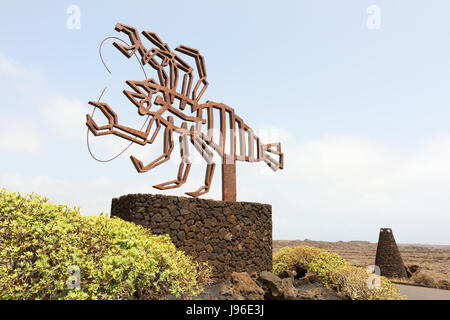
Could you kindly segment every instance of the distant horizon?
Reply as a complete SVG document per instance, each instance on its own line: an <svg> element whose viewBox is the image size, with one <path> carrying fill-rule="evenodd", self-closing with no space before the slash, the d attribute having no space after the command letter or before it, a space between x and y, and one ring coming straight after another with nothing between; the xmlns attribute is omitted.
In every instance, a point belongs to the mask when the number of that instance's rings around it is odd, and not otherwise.
<svg viewBox="0 0 450 320"><path fill-rule="evenodd" d="M374 242L367 240L350 240L346 241L342 240L333 241L327 240L322 240L302 239L304 240L298 239L293 240L289 239L274 239L271 241L301 241L306 242L304 241L323 242L329 242L333 243L342 242L346 243L353 242L367 242L371 244L375 244L379 242L378 241ZM435 246L450 247L450 244L429 243L405 243L399 242L396 240L397 245L408 245L429 246Z"/></svg>

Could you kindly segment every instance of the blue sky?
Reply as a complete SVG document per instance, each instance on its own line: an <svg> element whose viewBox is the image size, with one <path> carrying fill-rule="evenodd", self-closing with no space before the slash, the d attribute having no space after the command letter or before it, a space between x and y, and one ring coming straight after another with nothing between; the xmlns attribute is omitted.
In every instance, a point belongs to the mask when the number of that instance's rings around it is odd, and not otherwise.
<svg viewBox="0 0 450 320"><path fill-rule="evenodd" d="M450 3L446 1L315 1L128 1L122 4L111 1L74 1L6 2L1 9L0 78L1 109L0 130L0 186L17 191L42 193L57 202L81 206L82 213L90 215L109 210L111 197L133 192L158 193L150 186L174 178L177 160L146 174L137 174L128 157L132 153L149 160L158 153L158 144L143 148L134 146L115 162L101 164L90 158L86 149L84 115L92 110L87 101L96 100L104 85L109 86L104 99L112 105L126 124L139 125L142 121L120 92L128 79L142 80L142 73L135 61L125 59L110 46L104 52L113 75L106 74L98 56L98 47L102 39L108 36L126 37L114 31L115 23L120 22L157 33L172 49L181 44L199 49L205 58L209 87L202 99L226 103L266 139L281 141L286 155L286 169L275 174L262 164L243 164L238 166L238 200L264 202L273 204L274 234L275 239L356 240L377 241L379 227L392 227L398 242L450 244L450 204L448 196L450 190L450 45ZM94 153L107 159L126 144L116 139L95 139L91 137ZM180 190L165 193L179 195L196 189L203 178L203 165L194 163L192 181ZM81 11L80 29L68 29L66 25L69 5L78 5ZM380 9L380 29L369 29L367 8L373 4ZM206 197L220 199L220 173L218 170L212 190Z"/></svg>

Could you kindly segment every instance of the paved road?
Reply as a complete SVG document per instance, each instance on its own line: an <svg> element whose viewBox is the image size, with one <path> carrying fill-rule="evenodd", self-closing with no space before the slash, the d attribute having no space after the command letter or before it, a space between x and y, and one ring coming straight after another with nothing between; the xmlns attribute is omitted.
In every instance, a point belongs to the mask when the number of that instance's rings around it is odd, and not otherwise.
<svg viewBox="0 0 450 320"><path fill-rule="evenodd" d="M420 287L407 285L395 284L399 289L401 294L405 295L411 300L450 300L450 290L439 289L431 288Z"/></svg>

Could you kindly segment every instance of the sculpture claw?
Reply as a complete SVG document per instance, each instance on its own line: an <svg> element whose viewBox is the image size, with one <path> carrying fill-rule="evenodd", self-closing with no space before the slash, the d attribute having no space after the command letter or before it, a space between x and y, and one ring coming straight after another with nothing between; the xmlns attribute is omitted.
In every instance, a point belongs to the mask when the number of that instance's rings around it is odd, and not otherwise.
<svg viewBox="0 0 450 320"><path fill-rule="evenodd" d="M97 136L100 135L110 134L113 132L114 124L115 126L118 122L117 116L114 111L110 108L108 104L100 102L90 101L88 102L95 107L99 108L100 110L107 119L109 124L102 126L98 126L91 116L88 113L86 116L87 121L86 124L92 133ZM106 130L107 131L99 132L102 130Z"/></svg>
<svg viewBox="0 0 450 320"><path fill-rule="evenodd" d="M186 192L185 194L190 196L192 197L196 197L200 196L209 192L209 186L205 186L201 187L193 192Z"/></svg>
<svg viewBox="0 0 450 320"><path fill-rule="evenodd" d="M149 170L145 170L144 166L143 165L142 161L139 160L133 156L130 156L130 158L133 164L138 172L145 172Z"/></svg>
<svg viewBox="0 0 450 320"><path fill-rule="evenodd" d="M156 185L153 186L153 187L159 190L164 190L177 188L181 186L181 185L185 183L178 180L174 180L166 182Z"/></svg>

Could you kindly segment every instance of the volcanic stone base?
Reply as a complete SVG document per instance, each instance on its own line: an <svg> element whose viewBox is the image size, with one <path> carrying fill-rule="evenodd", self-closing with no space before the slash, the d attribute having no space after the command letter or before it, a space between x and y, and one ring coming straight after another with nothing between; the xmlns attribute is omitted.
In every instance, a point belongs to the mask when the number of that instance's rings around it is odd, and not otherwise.
<svg viewBox="0 0 450 320"><path fill-rule="evenodd" d="M144 194L131 194L112 199L111 216L117 216L124 220L133 222L150 228L153 234L169 234L175 246L200 261L208 261L213 268L213 277L216 282L222 281L230 276L232 272L260 272L265 270L272 271L272 222L271 205L245 202L230 202L171 196Z"/></svg>

